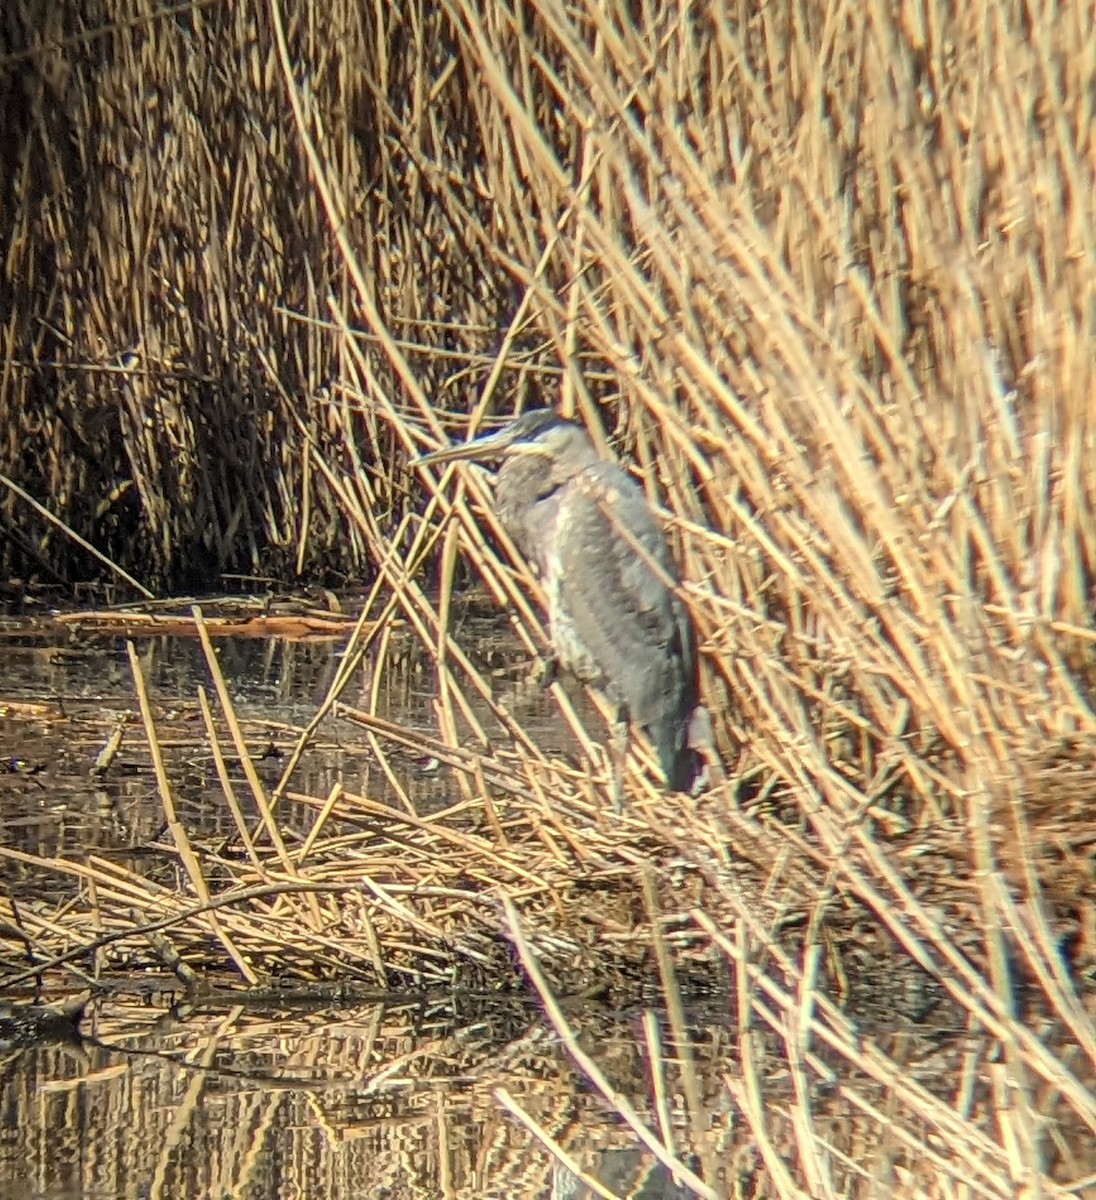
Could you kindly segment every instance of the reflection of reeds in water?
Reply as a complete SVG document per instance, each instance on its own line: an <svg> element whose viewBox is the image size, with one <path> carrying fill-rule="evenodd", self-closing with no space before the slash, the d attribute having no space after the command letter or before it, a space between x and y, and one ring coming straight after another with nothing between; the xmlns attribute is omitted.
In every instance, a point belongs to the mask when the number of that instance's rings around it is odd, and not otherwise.
<svg viewBox="0 0 1096 1200"><path fill-rule="evenodd" d="M704 1120L697 1155L679 1149L691 1137L681 1103L683 1082L666 1013L629 1019L589 1008L570 1017L578 1041L593 1047L623 1101L681 1157L679 1177L639 1143L615 1111L577 1084L551 1031L531 1022L528 1006L481 1000L458 1015L424 1011L420 1004L367 1005L345 995L335 1003L316 994L301 1007L233 1005L228 997L167 1017L161 1006L122 998L95 1004L84 1023L96 1038L79 1053L65 1046L26 1050L15 1071L9 1058L8 1112L13 1117L0 1161L0 1183L6 1197L29 1174L42 1187L90 1195L136 1195L139 1183L154 1174L166 1195L270 1195L291 1168L294 1185L307 1194L360 1195L385 1187L392 1198L432 1195L495 1196L597 1195L596 1182L615 1195L669 1196L707 1193L684 1183L701 1171L720 1197L751 1186L767 1193L764 1149L721 1081L743 1077L743 1052L730 1013L713 1006L686 1015ZM931 1195L939 1182L942 1131L926 1114L881 1125L878 1112L892 1094L890 1085L824 1054L840 1078L812 1098L812 1120L826 1152L836 1195L889 1187L897 1197ZM796 1093L780 1038L759 1028L749 1034L752 1062L765 1082L770 1153L796 1145ZM965 1055L992 1053L991 1036L969 1034L949 1049L904 1064L905 1087L947 1108L946 1076L961 1071ZM966 1142L965 1153L985 1155L979 1175L986 1193L1004 1195L1004 1166L985 1130L956 1128L949 1135ZM903 1035L879 1045L900 1054ZM499 1100L520 1119L500 1117ZM975 1112L982 1112L987 1097L975 1094ZM1085 1143L1070 1129L1082 1156Z"/></svg>
<svg viewBox="0 0 1096 1200"><path fill-rule="evenodd" d="M1096 945L1091 850L1093 471L1091 38L1074 8L701 7L531 3L521 15L484 4L297 7L203 6L171 19L140 8L43 33L29 7L4 6L4 44L33 48L14 96L6 349L0 409L4 566L74 574L88 561L12 484L140 579L327 567L375 580L348 656L371 664L314 722L288 731L281 771L248 767L259 746L209 657L196 737L218 797L216 839L195 819L165 714L146 704L140 737L164 753L155 788L165 835L142 861L42 852L22 824L5 833L9 981L62 954L100 974L165 961L164 938L190 967L394 984L516 980L512 902L547 993L575 988L639 997L654 986L669 1011L714 965L730 980L736 1028L770 1028L790 1092L749 1051L726 1077L683 1058L686 1147L713 1178L699 1110L709 1093L731 1100L755 1147L762 1195L840 1195L838 1156L819 1114L828 1087L856 1110L863 1146L902 1147L847 1177L853 1194L1010 1196L1085 1175L1095 1122L1091 974ZM573 718L576 745L547 744L492 678L454 618L454 598L473 581L508 618L530 659L543 645L537 583L509 552L476 471L407 478L405 453L463 433L512 394L525 403L555 397L634 465L671 529L704 645L705 693L734 782L690 804L660 794L640 746L629 768L627 813L608 815L599 721ZM871 981L911 961L998 1051L947 1062L941 1086L927 1094L901 1046L847 1024ZM411 730L389 722L378 701L399 638L418 644L430 719ZM307 786L294 755L328 736L369 750L368 768ZM424 804L410 780L437 760L451 805ZM37 784L13 771L5 781L31 807ZM483 399L472 420L450 418L470 390ZM878 1097L848 1090L855 1072L875 1081Z"/></svg>

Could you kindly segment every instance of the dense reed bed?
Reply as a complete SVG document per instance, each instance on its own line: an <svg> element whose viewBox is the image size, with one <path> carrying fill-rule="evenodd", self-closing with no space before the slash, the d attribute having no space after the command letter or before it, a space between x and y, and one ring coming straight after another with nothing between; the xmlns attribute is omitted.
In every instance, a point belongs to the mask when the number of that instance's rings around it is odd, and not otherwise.
<svg viewBox="0 0 1096 1200"><path fill-rule="evenodd" d="M782 5L525 4L191 6L159 12L138 4L5 8L0 89L19 119L5 138L4 374L0 384L0 496L6 569L76 578L92 569L76 533L149 591L230 573L370 578L363 627L352 646L382 664L397 619L430 655L439 683L432 753L452 768L461 803L437 818L339 793L320 798L251 786L262 830L237 819L241 856L209 858L172 813L169 769L156 767L186 886L155 901L184 957L235 965L245 979L297 954L307 973L431 979L460 959L493 976L515 953L546 999L575 974L539 975L538 956L561 945L595 975L619 971L628 953L650 964L672 1016L694 959L725 966L741 1030L760 1022L779 1039L793 1085L779 1137L746 1036L737 1073L715 1082L683 1051L680 1088L697 1149L713 1086L734 1103L760 1159L765 1195L1014 1195L1093 1187L1093 962L1096 952L1091 804L1096 393L1093 360L1095 56L1086 6ZM731 779L693 805L659 797L641 754L632 764L627 818L607 818L605 774L548 759L492 691L448 621L456 592L480 585L536 650L538 583L500 547L482 476L406 474L407 454L478 428L488 414L557 401L633 465L672 535L703 644L705 689ZM911 1078L900 1047L863 1041L833 1001L853 973L911 959L995 1050L955 1061L933 1091ZM60 930L90 909L125 936L131 885L79 866L81 903L35 929L35 947L60 954ZM891 1157L858 1171L828 1146L811 1110L821 1080L855 1106L862 1145L888 1144ZM358 723L397 793L391 746L410 736L363 709L331 709ZM313 826L288 839L276 815L287 800L314 808ZM328 833L340 819L369 825L353 846ZM155 747L155 712L143 704L143 727Z"/></svg>

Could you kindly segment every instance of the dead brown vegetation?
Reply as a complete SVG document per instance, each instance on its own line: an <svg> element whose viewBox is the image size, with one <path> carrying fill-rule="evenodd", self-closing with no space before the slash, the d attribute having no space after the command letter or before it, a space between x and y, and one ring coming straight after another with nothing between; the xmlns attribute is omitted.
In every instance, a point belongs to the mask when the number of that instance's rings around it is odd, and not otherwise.
<svg viewBox="0 0 1096 1200"><path fill-rule="evenodd" d="M1096 61L1085 6L661 5L448 0L441 5L251 6L200 4L168 14L7 7L6 99L22 103L21 141L9 142L0 439L4 519L26 554L64 570L13 484L148 584L178 572L331 568L375 577L357 647L383 659L397 615L432 653L439 677L437 755L456 767L462 805L429 821L403 796L406 830L364 797L251 793L262 816L261 846L238 816L243 866L207 859L172 815L167 771L160 787L190 894L156 899L178 942L210 946L248 976L256 956L288 943L315 963L370 963L379 980L417 951L492 961L504 922L493 887L546 930L583 875L627 882L632 935L659 951L676 860L704 883L672 917L734 970L741 1027L761 1019L783 1039L794 1086L794 1146L773 1144L761 1081L747 1056L729 1088L763 1156L770 1195L834 1195L811 1111L816 1039L886 1086L890 1107L861 1106L866 1128L906 1129L933 1169L887 1180L888 1195L1016 1195L1093 1169L1055 1127L1096 1129L1091 991L1081 974L1094 955L1091 790L1061 768L1090 754L1096 487L1093 334ZM471 573L537 646L536 582L495 548L487 492L477 475L407 478L405 453L477 426L487 412L555 398L630 459L668 520L704 644L706 688L735 777L728 788L671 814L637 763L625 838L605 829L603 782L546 760L512 715L496 707L486 730L468 698L492 696L447 623L455 587ZM842 906L870 916L1000 1047L999 1063L967 1063L946 1101L912 1088L896 1058L860 1044L817 989L823 935ZM94 864L70 870L122 921L128 882ZM276 808L287 797L314 807L316 821L299 846L285 842ZM388 830L352 848L327 832L348 809ZM790 955L777 935L789 908L804 913L811 935ZM400 731L357 713L382 764ZM249 906L281 886L276 922ZM657 958L672 1011L674 954ZM784 805L779 822L735 801ZM439 592L424 586L424 564L436 564ZM352 894L359 941L346 939Z"/></svg>

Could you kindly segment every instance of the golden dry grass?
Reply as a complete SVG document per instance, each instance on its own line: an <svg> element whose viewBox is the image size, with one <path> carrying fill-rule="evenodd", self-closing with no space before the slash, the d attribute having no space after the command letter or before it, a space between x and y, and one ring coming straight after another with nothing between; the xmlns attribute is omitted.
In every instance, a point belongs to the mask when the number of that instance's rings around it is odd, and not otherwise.
<svg viewBox="0 0 1096 1200"><path fill-rule="evenodd" d="M44 47L0 63L23 133L6 197L5 367L0 394L0 471L146 583L235 569L371 572L369 653L386 654L386 624L399 615L437 659L439 755L457 766L462 798L491 832L481 840L408 813L424 882L441 858L457 863L469 908L431 895L431 920L391 891L409 872L385 844L349 860L323 827L344 805L368 813L369 798L314 797L318 826L304 848L284 845L273 809L263 820L269 844L234 881L300 887L290 936L318 956L346 883L376 869L384 928L361 907L361 961L443 945L465 918L483 935L499 913L475 910L489 880L544 924L582 874L627 881L636 935L657 951L660 921L640 872L653 870L670 905L671 854L703 883L675 916L735 968L741 1022L769 1021L783 1039L795 1087L791 1144L774 1145L757 1072L727 1082L762 1153L772 1196L834 1195L810 1108L816 1038L885 1084L894 1110L861 1109L868 1128L910 1129L910 1145L948 1161L886 1184L891 1195L1015 1195L1092 1171L1076 1140L1042 1126L1096 1131L1091 979L1094 939L1090 774L1069 765L1091 761L1096 399L1093 359L1096 50L1085 5L677 5L449 0L440 6L194 6L164 17L141 5L34 24L29 5L2 17L8 45ZM468 697L490 692L448 630L452 593L473 574L537 646L536 581L496 548L487 494L477 475L407 478L404 456L520 403L557 400L634 464L673 534L704 648L705 689L734 778L727 789L670 814L637 768L625 837L604 829L601 785L544 758L509 713L484 733ZM908 1089L899 1058L859 1044L816 990L824 932L843 905L872 917L1000 1047L1000 1061L957 1079L948 1102ZM185 927L239 961L273 938L254 921L188 914ZM24 547L5 562L73 563L5 486L1 510ZM790 957L780 943L786 907L800 907L812 935ZM200 900L209 867L174 826L181 861ZM395 731L362 714L382 764ZM494 812L499 795L517 797L516 827ZM772 800L782 822L738 804Z"/></svg>

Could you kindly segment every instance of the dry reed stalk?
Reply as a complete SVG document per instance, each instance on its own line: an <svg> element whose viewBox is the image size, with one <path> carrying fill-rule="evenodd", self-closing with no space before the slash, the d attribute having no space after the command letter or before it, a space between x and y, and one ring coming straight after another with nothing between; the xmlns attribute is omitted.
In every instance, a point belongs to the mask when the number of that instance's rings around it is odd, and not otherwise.
<svg viewBox="0 0 1096 1200"><path fill-rule="evenodd" d="M248 825L236 795L234 786L229 775L214 723L213 716L205 688L199 688L197 692L198 701L206 734L207 743L210 748L218 778L226 803L232 815L241 843L245 849L252 866L261 874L264 870Z"/></svg>
<svg viewBox="0 0 1096 1200"><path fill-rule="evenodd" d="M195 605L192 610L206 662L214 683L223 716L227 725L249 788L258 808L265 833L276 853L280 866L291 879L299 878L299 874L287 851L275 814L251 757L225 680L203 619L200 607ZM305 898L310 910L311 919L317 929L322 928L322 919L316 898L307 892Z"/></svg>
<svg viewBox="0 0 1096 1200"><path fill-rule="evenodd" d="M0 482L12 493L31 507L43 518L111 571L147 600L155 600L154 594L125 570L100 551L66 523L58 518L6 475L0 473Z"/></svg>
<svg viewBox="0 0 1096 1200"><path fill-rule="evenodd" d="M1096 381L1091 358L1093 65L1084 6L1037 10L799 6L692 10L591 2L452 0L441 6L334 6L340 39L316 38L316 10L202 8L183 40L149 8L107 16L111 55L72 62L70 83L25 141L35 171L12 172L9 274L43 301L9 305L0 393L0 468L115 563L205 561L214 570L314 561L375 575L392 599L369 598L381 650L400 616L441 672L440 741L362 716L373 753L413 813L391 745L428 751L459 772L465 802L449 818L485 813L495 844L422 821L412 862L340 838L338 820L397 821L365 797L304 797L321 822L307 839L309 870L341 884L360 868L391 899L458 850L466 879L560 897L588 871L616 885L671 853L706 876L695 935L750 972L734 925L779 965L779 980L739 976L742 1029L762 1012L783 1041L796 1095L786 1162L754 1060L735 1091L780 1195L834 1187L809 1088L831 1073L816 1043L898 1099L897 1121L856 1086L846 1092L865 1120L915 1154L922 1121L955 1149L930 1158L948 1189L1003 1196L1048 1180L1035 1123L1041 1096L1060 1088L1063 1108L1091 1131L1093 1048L1078 972L1065 969L1052 884L1034 860L1041 755L1092 740ZM671 527L704 646L705 685L727 757L742 747L737 783L697 807L661 808L637 758L628 778L636 803L619 827L597 826L603 786L545 761L534 737L500 706L447 625L448 605L463 577L480 581L534 652L541 592L498 529L478 474L404 477L404 455L479 422L509 383L522 404L558 396L604 446L624 450ZM789 954L772 896L823 935L856 903L936 980L960 1010L1009 1048L991 1082L1009 1102L992 1137L979 1125L973 1060L948 1104L917 1089L899 1058L842 1024L823 993L820 951ZM385 904L354 953L385 972L446 924ZM1039 1044L1016 1009L1014 956L1053 1026L1070 1032L1076 1052ZM109 925L147 889L92 874L97 917ZM306 958L322 940L261 915L247 944L267 948L273 928ZM6 561L66 562L56 543L13 531ZM67 130L75 128L98 208L78 212ZM445 556L441 601L414 574L441 546ZM766 882L747 898L730 884L741 851ZM244 871L277 881L287 868L254 848ZM60 28L29 85L47 99ZM1064 905L1093 925L1090 879ZM33 913L45 945L68 926ZM16 6L4 28L35 29L28 7Z"/></svg>
<svg viewBox="0 0 1096 1200"><path fill-rule="evenodd" d="M519 1104L506 1088L501 1087L495 1090L495 1096L502 1107L507 1111L543 1145L548 1149L554 1160L570 1171L573 1176L580 1181L589 1192L606 1200L616 1200L616 1194L603 1186L597 1179L582 1170L577 1161L565 1151L561 1145Z"/></svg>
<svg viewBox="0 0 1096 1200"><path fill-rule="evenodd" d="M614 1089L597 1064L579 1044L569 1024L551 992L529 945L522 932L517 912L510 900L505 897L503 902L511 934L525 970L545 1006L548 1017L572 1057L608 1103L643 1143L669 1171L681 1179L700 1196L716 1200L717 1193L672 1155L646 1126L630 1101Z"/></svg>
<svg viewBox="0 0 1096 1200"><path fill-rule="evenodd" d="M199 901L208 905L211 895L200 864L187 836L184 825L179 821L157 734L142 668L133 641L127 641L126 645L133 680L139 703L142 721L149 746L158 787L167 825ZM251 985L257 984L257 977L221 924L215 912L209 911L208 920L211 931L222 944L244 979Z"/></svg>
<svg viewBox="0 0 1096 1200"><path fill-rule="evenodd" d="M673 958L660 925L659 901L654 880L649 871L644 873L642 880L643 898L663 996L666 1002L666 1011L673 1037L674 1053L683 1086L687 1113L693 1145L701 1148L705 1177L715 1179L715 1164L706 1147L705 1128L705 1107L702 1100L695 1059L685 1016L681 991L674 966ZM667 1148L672 1157L676 1157L672 1141L667 1141ZM667 1124L664 1137L669 1129Z"/></svg>
<svg viewBox="0 0 1096 1200"><path fill-rule="evenodd" d="M865 1052L858 1047L856 1029L831 1010L825 1013L826 1020L812 1023L821 1040L838 1049L844 1062L863 1070L866 1077L887 1085L891 1095L937 1131L950 1151L974 1178L987 1175L986 1160L1005 1161L1001 1151L911 1079L895 1077L893 1065L872 1046ZM728 955L733 956L740 969L736 974L740 1021L758 1016L778 1032L785 1032L779 1014L793 1010L794 998L778 988L744 956L743 925L733 943L714 932L714 926L708 924ZM765 1103L757 1076L748 1026L743 1028L741 1047L743 1083L733 1090L749 1120L751 1128L760 1138L765 1138ZM854 1085L842 1082L823 1060L810 1053L805 1060L813 1073L840 1089L841 1094L867 1113L875 1107ZM919 1153L931 1153L926 1145L906 1131L892 1116L890 1122L880 1120L880 1127L890 1125L900 1139ZM1008 1195L1008 1181L1003 1175L988 1177L989 1191L984 1194ZM771 1170L784 1177L786 1185L792 1188L791 1177L779 1157L765 1158ZM942 1174L950 1174L953 1168L946 1157L932 1153L933 1161ZM750 984L762 991L774 1007L770 1008L751 992Z"/></svg>

